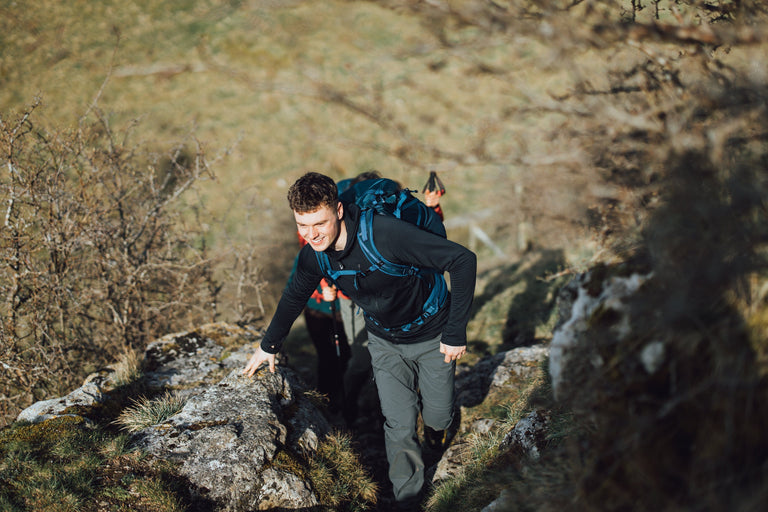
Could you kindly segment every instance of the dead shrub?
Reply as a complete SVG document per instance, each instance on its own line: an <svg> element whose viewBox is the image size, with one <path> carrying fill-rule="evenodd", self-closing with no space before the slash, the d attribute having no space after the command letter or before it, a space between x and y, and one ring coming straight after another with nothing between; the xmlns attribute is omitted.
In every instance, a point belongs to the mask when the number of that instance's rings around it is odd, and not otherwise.
<svg viewBox="0 0 768 512"><path fill-rule="evenodd" d="M34 126L35 105L14 117L0 117L0 148L3 172L0 179L3 213L0 234L0 316L0 416L6 420L35 400L70 391L90 371L111 362L127 349L141 350L147 341L199 321L212 321L219 285L213 280L213 261L209 258L201 229L178 204L199 177L209 173L203 149L194 139L175 146L162 155L129 144L131 129L116 134L97 109L73 131L53 133Z"/></svg>

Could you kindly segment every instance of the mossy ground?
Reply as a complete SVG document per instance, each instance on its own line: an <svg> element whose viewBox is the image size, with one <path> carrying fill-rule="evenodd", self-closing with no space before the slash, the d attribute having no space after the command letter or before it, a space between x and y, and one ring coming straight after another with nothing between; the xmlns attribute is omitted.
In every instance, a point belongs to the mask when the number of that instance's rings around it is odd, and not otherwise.
<svg viewBox="0 0 768 512"><path fill-rule="evenodd" d="M87 423L82 418L66 416L34 424L16 424L0 432L0 509L10 511L60 511L64 512L131 511L175 512L185 510L203 510L193 505L187 492L188 484L175 474L172 465L156 461L151 463L140 453L129 450L127 436L110 432Z"/></svg>

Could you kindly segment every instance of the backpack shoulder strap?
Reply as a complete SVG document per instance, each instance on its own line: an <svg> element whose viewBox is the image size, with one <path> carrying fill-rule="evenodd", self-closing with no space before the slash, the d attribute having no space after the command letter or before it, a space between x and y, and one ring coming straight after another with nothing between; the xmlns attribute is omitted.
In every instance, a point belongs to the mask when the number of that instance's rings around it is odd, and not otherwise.
<svg viewBox="0 0 768 512"><path fill-rule="evenodd" d="M360 226L357 235L359 244L365 256L371 264L370 270L379 270L389 275L399 277L419 274L420 270L416 267L409 265L404 265L391 262L384 258L376 246L373 239L373 218L375 213L372 209L368 209L361 212Z"/></svg>
<svg viewBox="0 0 768 512"><path fill-rule="evenodd" d="M421 314L414 320L397 328L398 331L407 332L426 322L428 318L437 313L445 304L448 294L447 284L442 273L433 269L422 269L414 266L397 264L386 260L377 249L373 239L372 223L374 214L373 210L365 210L361 219L361 226L358 232L358 241L366 257L372 264L370 270L376 269L392 276L405 276L414 275L428 282L431 288L430 294L423 306ZM380 322L366 314L367 318L375 324L380 326Z"/></svg>

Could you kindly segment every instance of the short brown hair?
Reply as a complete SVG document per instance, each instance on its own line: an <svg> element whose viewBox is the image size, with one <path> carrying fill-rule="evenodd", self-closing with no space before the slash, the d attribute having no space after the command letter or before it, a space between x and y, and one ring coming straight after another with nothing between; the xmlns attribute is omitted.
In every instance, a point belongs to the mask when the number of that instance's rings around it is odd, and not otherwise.
<svg viewBox="0 0 768 512"><path fill-rule="evenodd" d="M312 172L308 172L298 179L288 190L287 199L292 210L299 213L304 213L313 212L323 206L328 206L335 209L338 203L338 189L336 184L333 179L320 173Z"/></svg>
<svg viewBox="0 0 768 512"><path fill-rule="evenodd" d="M360 182L365 181L372 179L376 179L381 178L381 174L375 170L370 171L362 172L352 179L350 184L353 185Z"/></svg>

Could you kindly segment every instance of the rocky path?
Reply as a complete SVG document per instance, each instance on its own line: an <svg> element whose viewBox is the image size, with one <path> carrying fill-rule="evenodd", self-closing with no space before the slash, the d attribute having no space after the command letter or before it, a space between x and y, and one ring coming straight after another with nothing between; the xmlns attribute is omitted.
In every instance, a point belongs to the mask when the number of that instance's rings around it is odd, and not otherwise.
<svg viewBox="0 0 768 512"><path fill-rule="evenodd" d="M388 512L394 508L394 502L391 487L387 474L387 464L383 428L384 419L381 415L377 393L375 387L375 383L371 380L361 392L359 402L360 406L358 416L352 425L342 427L352 435L354 446L360 457L360 462L368 471L370 475L379 487L378 499L375 512Z"/></svg>
<svg viewBox="0 0 768 512"><path fill-rule="evenodd" d="M381 413L374 383L372 380L361 393L360 404L360 413L354 423L345 429L351 433L356 450L360 456L361 462L379 487L378 500L374 512L389 512L395 509L395 505L390 481L389 481L383 429L384 419ZM431 457L425 453L425 463L427 467L427 477L434 472L434 467L437 463L439 458L437 454Z"/></svg>

